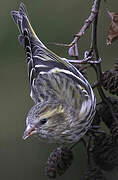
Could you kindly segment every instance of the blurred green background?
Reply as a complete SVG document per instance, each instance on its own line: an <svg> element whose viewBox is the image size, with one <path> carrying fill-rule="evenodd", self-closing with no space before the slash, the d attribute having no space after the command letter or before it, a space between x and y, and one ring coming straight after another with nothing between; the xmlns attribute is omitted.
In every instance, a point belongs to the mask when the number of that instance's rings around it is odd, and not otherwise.
<svg viewBox="0 0 118 180"><path fill-rule="evenodd" d="M10 13L11 10L17 10L21 0L1 0L0 3L0 85L0 155L0 179L5 180L11 179L14 180L45 180L49 179L44 174L44 169L45 163L50 153L57 145L48 144L41 142L36 138L32 137L25 141L22 140L23 132L25 128L25 119L28 112L33 103L29 95L29 86L27 74L27 70L23 48L19 44L17 40L18 30L11 18ZM22 0L25 4L28 10L31 22L35 30L41 39L45 44L52 42L68 43L72 41L74 34L78 32L84 21L89 14L91 6L92 0L34 0L36 1L28 0ZM103 59L103 69L107 69L111 67L118 56L117 52L118 45L118 41L114 42L109 48L106 45L107 27L110 21L106 12L106 7L103 1L101 4L100 18L98 30L98 44L100 55ZM86 160L83 145L79 144L74 151L75 158L73 163L69 170L62 177L56 178L63 180L67 178L69 180L74 179L72 180L82 179L82 176L86 167ZM88 30L84 37L81 38L79 42L79 47L80 57L82 57L84 51L88 49L90 44L90 30ZM47 46L62 57L67 57L67 50L61 47L49 46ZM109 10L118 12L118 1L108 1ZM118 178L111 173L108 179L116 179ZM93 72L90 71L90 79L92 79Z"/></svg>

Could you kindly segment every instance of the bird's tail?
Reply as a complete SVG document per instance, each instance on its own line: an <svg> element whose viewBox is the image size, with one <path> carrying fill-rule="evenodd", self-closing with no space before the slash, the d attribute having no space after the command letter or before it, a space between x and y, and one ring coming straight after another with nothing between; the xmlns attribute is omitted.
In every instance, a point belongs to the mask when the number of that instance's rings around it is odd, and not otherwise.
<svg viewBox="0 0 118 180"><path fill-rule="evenodd" d="M19 36L19 38L18 38L21 45L24 46L24 31L26 30L29 34L30 38L34 39L34 40L38 41L38 42L41 46L45 47L44 45L39 39L35 33L31 25L29 20L27 11L23 3L21 3L19 7L19 10L17 11L11 11L11 15L12 15L14 21L17 25L21 34Z"/></svg>

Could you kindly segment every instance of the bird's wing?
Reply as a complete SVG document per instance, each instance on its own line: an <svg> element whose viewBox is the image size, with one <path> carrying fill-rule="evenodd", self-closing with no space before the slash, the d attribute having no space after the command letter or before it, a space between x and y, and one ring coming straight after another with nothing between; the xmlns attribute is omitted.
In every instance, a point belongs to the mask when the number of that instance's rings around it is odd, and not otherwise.
<svg viewBox="0 0 118 180"><path fill-rule="evenodd" d="M80 106L81 108L82 101L86 100L86 101L90 98L88 94L83 85L83 82L78 79L78 77L69 71L67 70L56 68L53 69L48 71L49 72L43 71L42 71L38 74L37 78L34 79L32 85L34 91L35 97L39 101L44 101L42 100L49 101L58 101L63 102L63 99L67 105L70 105L74 107L79 109ZM33 98L33 93L32 96Z"/></svg>
<svg viewBox="0 0 118 180"><path fill-rule="evenodd" d="M28 73L31 89L31 96L35 102L44 100L41 97L42 92L44 97L45 92L44 94L43 92L46 87L49 91L50 89L50 85L49 87L47 82L46 86L45 88L44 82L42 80L45 74L50 80L51 83L52 79L52 73L54 76L54 72L58 71L55 76L61 74L61 75L65 73L66 77L71 78L67 80L71 81L71 80L76 83L77 83L82 86L83 89L89 93L88 95L94 99L94 95L92 90L89 84L85 78L83 76L75 67L65 60L61 58L54 53L48 49L46 47L39 39L32 28L28 18L27 12L25 8L23 3L21 3L18 11L12 11L11 13L15 23L17 24L20 31L19 40L22 45L25 49L27 58L28 68ZM58 83L63 87L63 83L61 81L62 78L59 79L61 80L55 84L55 88L57 86L58 88ZM37 78L39 81L43 85L39 87ZM55 96L54 92L53 91L53 96ZM37 84L38 88L35 88ZM85 85L87 82L88 86ZM56 78L55 81L56 82Z"/></svg>

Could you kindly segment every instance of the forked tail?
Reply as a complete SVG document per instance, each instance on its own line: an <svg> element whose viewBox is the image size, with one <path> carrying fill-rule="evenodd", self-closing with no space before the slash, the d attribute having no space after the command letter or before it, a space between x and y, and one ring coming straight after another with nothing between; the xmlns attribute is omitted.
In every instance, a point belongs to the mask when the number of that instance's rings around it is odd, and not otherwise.
<svg viewBox="0 0 118 180"><path fill-rule="evenodd" d="M31 39L38 41L38 43L44 47L45 47L44 45L39 39L35 33L31 25L29 20L27 11L23 3L21 3L19 7L19 10L17 11L11 11L11 15L12 15L14 21L17 25L21 34L19 36L19 38L18 38L21 45L24 46L24 31L25 29L28 33Z"/></svg>

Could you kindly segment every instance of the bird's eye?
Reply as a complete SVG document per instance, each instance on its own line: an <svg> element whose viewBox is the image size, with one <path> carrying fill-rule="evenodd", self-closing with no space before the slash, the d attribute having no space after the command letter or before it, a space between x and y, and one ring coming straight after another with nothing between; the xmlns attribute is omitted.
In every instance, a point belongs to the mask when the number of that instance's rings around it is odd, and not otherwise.
<svg viewBox="0 0 118 180"><path fill-rule="evenodd" d="M45 118L40 120L40 124L45 124L47 121L47 119Z"/></svg>

